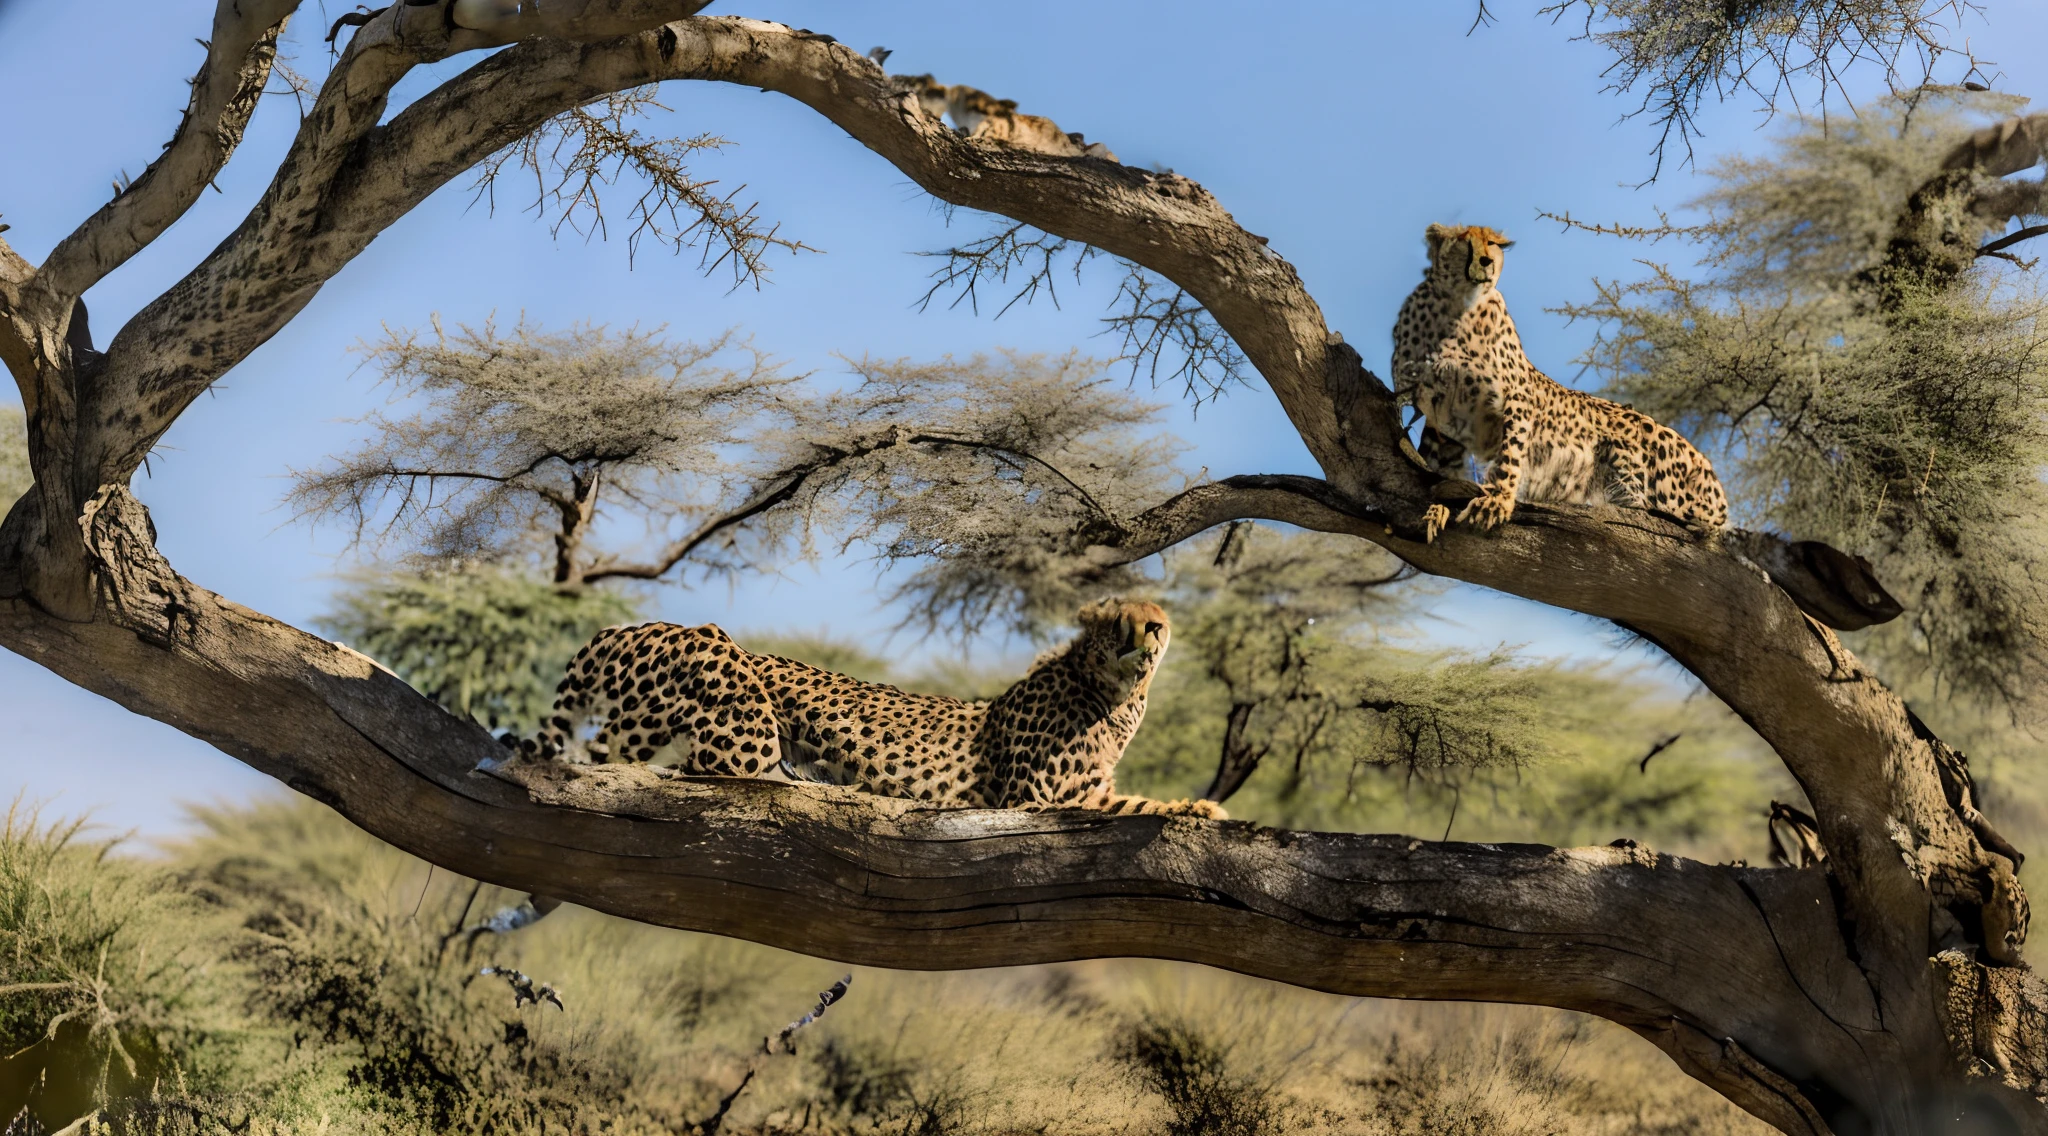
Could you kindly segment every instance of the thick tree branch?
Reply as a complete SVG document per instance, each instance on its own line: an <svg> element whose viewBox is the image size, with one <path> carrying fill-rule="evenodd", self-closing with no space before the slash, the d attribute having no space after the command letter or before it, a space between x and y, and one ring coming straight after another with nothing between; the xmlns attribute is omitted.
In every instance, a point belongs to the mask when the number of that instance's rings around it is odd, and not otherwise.
<svg viewBox="0 0 2048 1136"><path fill-rule="evenodd" d="M693 13L709 0L589 0L548 5L543 29L559 39L525 43L482 61L379 128L389 90L413 68L461 51L506 42L509 36L446 28L439 7L392 6L357 33L330 75L271 185L235 233L172 289L143 309L114 339L92 398L94 433L79 445L73 476L83 497L96 485L124 481L163 431L199 393L283 326L383 229L450 179L551 117L607 91L551 87L543 78L478 122L479 103L457 123L432 122L453 98L512 95L506 76L546 73L550 56L576 56L579 40L606 37ZM419 152L421 133L443 145L434 161Z"/></svg>
<svg viewBox="0 0 2048 1136"><path fill-rule="evenodd" d="M1585 1010L1626 1024L1769 1120L1785 1116L1687 1039L1738 1037L1762 1065L1799 1077L1814 1037L1853 1050L1879 1035L1878 1009L1836 938L1833 907L1820 874L1717 868L1634 849L1434 844L1408 838L1287 833L1235 825L1088 814L936 811L832 788L668 781L645 769L528 771L529 790L470 770L505 753L481 728L443 712L362 657L229 603L175 576L143 546L122 545L123 570L103 583L146 602L125 605L122 622L63 623L22 600L0 601L0 641L70 679L210 742L340 811L375 835L448 868L644 921L727 934L853 962L902 967L994 965L1120 955L1185 959L1335 992L1539 1003ZM147 520L118 495L101 506L95 537L109 554Z"/></svg>
<svg viewBox="0 0 2048 1136"><path fill-rule="evenodd" d="M51 312L62 311L92 286L153 241L190 208L232 156L268 81L279 35L301 0L219 0L205 61L193 80L189 106L163 153L126 187L56 246L37 273L36 290Z"/></svg>
<svg viewBox="0 0 2048 1136"><path fill-rule="evenodd" d="M81 360L81 431L63 494L16 509L0 551L0 642L88 688L207 740L433 862L628 915L882 964L955 966L1124 953L1193 959L1330 990L1539 1002L1600 1012L1653 1038L1687 1069L1787 1131L1911 1131L1915 1114L1982 1061L2031 1131L2047 1131L2042 1028L2048 997L2013 961L2026 921L2013 863L1973 822L1965 767L1760 570L1742 533L1706 541L1640 511L1521 506L1513 524L1420 542L1415 519L1441 485L1411 458L1388 390L1326 326L1295 272L1193 182L1093 159L1052 157L953 133L871 63L825 38L751 20L694 18L598 42L531 40L489 57L379 128L386 93L412 65L510 32L447 31L396 6L357 33L263 201L219 251L122 330L102 361L45 324L9 332L41 357ZM1129 521L1107 518L1076 539L1105 565L1146 555L1220 521L1256 516L1364 537L1428 571L1616 621L1667 650L1759 731L1806 789L1828 850L1828 888L1817 874L1716 869L1634 851L1567 852L1263 832L1247 826L1051 814L930 814L899 804L762 785L619 784L617 772L529 784L535 797L469 771L495 745L354 655L216 598L170 572L124 482L149 445L203 387L279 328L380 231L447 180L559 111L612 91L683 77L779 90L818 110L944 201L993 211L1146 266L1198 299L1264 375L1327 478L1238 478L1194 488ZM21 535L33 526L78 542L61 611L45 587L24 588ZM659 6L587 3L585 31ZM2014 134L1982 141L1977 171L2005 162Z"/></svg>
<svg viewBox="0 0 2048 1136"><path fill-rule="evenodd" d="M2048 234L2048 225L2036 225L2026 227L1986 243L1977 250L1977 256L1996 255L2016 244Z"/></svg>

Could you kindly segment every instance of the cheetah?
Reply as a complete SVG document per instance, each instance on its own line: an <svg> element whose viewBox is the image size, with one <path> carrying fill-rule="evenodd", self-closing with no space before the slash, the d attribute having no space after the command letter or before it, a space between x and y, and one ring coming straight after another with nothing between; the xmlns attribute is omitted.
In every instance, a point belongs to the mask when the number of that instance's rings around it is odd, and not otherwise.
<svg viewBox="0 0 2048 1136"><path fill-rule="evenodd" d="M573 738L585 721L603 719L596 739L583 748L589 761L638 761L695 775L786 778L854 786L869 792L950 807L1039 809L1077 807L1117 814L1151 813L1224 819L1222 808L1209 800L1159 801L1115 792L1113 770L1143 719L1149 685L1171 637L1167 614L1155 604L1109 599L1080 609L1077 637L1040 657L1021 680L990 702L969 702L861 681L781 657L748 653L714 625L686 627L663 623L608 629L588 643L570 664L548 723L520 748L526 759L574 760Z"/></svg>
<svg viewBox="0 0 2048 1136"><path fill-rule="evenodd" d="M1397 396L1412 401L1426 422L1420 451L1440 469L1462 470L1467 451L1487 466L1481 494L1466 504L1456 519L1490 529L1510 519L1515 499L1588 504L1612 503L1663 512L1701 533L1714 534L1728 527L1728 501L1708 459L1681 435L1639 411L1563 386L1536 369L1526 357L1498 286L1508 238L1488 227L1430 225L1425 233L1430 262L1421 284L1406 299L1394 329L1393 366ZM1437 503L1425 513L1425 540L1431 541L1451 521L1448 509Z"/></svg>

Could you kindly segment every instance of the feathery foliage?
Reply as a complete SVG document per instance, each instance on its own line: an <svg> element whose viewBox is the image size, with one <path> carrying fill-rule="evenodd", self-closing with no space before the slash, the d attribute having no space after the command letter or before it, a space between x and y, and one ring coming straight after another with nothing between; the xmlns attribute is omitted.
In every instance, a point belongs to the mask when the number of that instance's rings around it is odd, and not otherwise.
<svg viewBox="0 0 2048 1136"><path fill-rule="evenodd" d="M507 335L491 324L426 335L398 330L362 350L408 413L369 415L370 438L355 451L316 470L295 471L290 503L301 515L343 518L359 538L396 542L433 560L531 558L551 565L557 582L579 583L589 563L584 546L606 506L615 502L648 516L701 514L731 471L725 450L741 444L789 383L766 356L726 335L704 344L670 345L653 334L586 326L552 334L522 322Z"/></svg>
<svg viewBox="0 0 2048 1136"><path fill-rule="evenodd" d="M893 594L926 630L954 629L964 635L992 619L1019 631L1065 621L1083 599L1134 585L1139 577L1129 569L1092 572L1070 553L1072 535L1093 523L1135 514L1185 482L1172 463L1184 446L1172 437L1140 431L1155 424L1161 407L1138 400L1101 372L1104 364L1072 353L1055 357L1008 353L929 362L860 360L853 365L862 382L856 393L824 399L818 428L797 432L803 448L815 447L833 424L846 433L894 432L896 445L820 476L796 502L814 516L826 500L838 506L845 544L872 547L886 566L908 561L922 564Z"/></svg>
<svg viewBox="0 0 2048 1136"><path fill-rule="evenodd" d="M297 471L290 501L302 518L337 518L359 538L431 565L455 559L542 565L567 590L606 580L675 578L687 568L728 574L762 570L825 547L870 550L883 565L919 562L898 593L916 623L968 633L993 618L1022 629L1065 618L1080 600L1137 581L1130 569L1097 570L1071 554L1076 533L1144 508L1185 481L1172 465L1180 444L1148 432L1160 408L1132 397L1090 358L1009 353L932 361L861 359L850 363L856 383L829 392L781 375L767 358L725 337L703 346L669 346L650 334L584 328L556 335L525 324L504 335L489 325L431 337L396 331L367 352L406 409L365 419L372 434L358 449L317 469Z"/></svg>
<svg viewBox="0 0 2048 1136"><path fill-rule="evenodd" d="M1720 101L1742 92L1755 97L1767 112L1775 113L1785 102L1802 111L1807 102L1824 112L1830 98L1843 94L1843 73L1857 66L1875 66L1893 86L1913 86L1930 79L1945 54L1959 57L1960 80L1976 74L1977 60L1952 46L1964 18L1979 9L1971 0L1557 0L1540 11L1557 19L1583 8L1584 37L1607 49L1615 59L1605 73L1615 94L1641 93L1640 105L1628 116L1648 114L1661 130L1653 152L1659 173L1671 142L1679 142L1690 162L1698 110L1710 94Z"/></svg>
<svg viewBox="0 0 2048 1136"><path fill-rule="evenodd" d="M1694 204L1706 220L1631 235L1682 237L1701 249L1697 279L1660 265L1643 281L1598 283L1595 301L1563 310L1607 325L1583 361L1619 396L1658 417L1684 424L1714 455L1745 520L1866 554L1907 606L1908 618L1865 633L1862 646L1899 683L1942 680L1962 691L2019 700L2048 677L2048 488L2040 479L2048 454L2048 305L2035 277L1984 259L1953 283L1918 283L1890 266L1909 197L1935 174L1944 152L1984 118L2017 108L2009 98L1924 92L1869 108L1855 121L1797 123L1770 158L1726 160L1709 172L1716 185ZM2004 223L1959 212L1951 236L1974 248Z"/></svg>

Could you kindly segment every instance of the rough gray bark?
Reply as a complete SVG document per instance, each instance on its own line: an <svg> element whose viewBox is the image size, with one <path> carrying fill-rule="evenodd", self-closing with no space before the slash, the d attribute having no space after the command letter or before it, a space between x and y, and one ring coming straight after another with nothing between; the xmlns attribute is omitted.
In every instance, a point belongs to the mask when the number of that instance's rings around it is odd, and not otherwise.
<svg viewBox="0 0 2048 1136"><path fill-rule="evenodd" d="M1420 513L1442 487L1412 458L1387 389L1329 327L1294 271L1191 180L1090 159L1057 158L955 135L863 58L824 37L747 19L689 17L702 1L555 3L490 35L449 27L438 8L396 5L363 25L342 55L270 187L232 237L95 351L76 296L174 220L231 151L289 5L222 0L213 49L180 138L155 167L38 268L0 242L0 354L23 391L38 485L0 525L0 642L85 687L197 736L339 810L377 836L453 870L636 918L880 965L964 967L1107 955L1183 958L1323 989L1400 997L1492 999L1576 1008L1618 1021L1660 1045L1685 1070L1787 1133L1923 1133L1963 1111L2015 1131L2048 1132L2048 992L2017 957L2027 920L2013 852L1976 814L1965 765L1756 565L1798 574L1802 560L1760 535L1706 545L1654 517L1615 509L1519 508L1511 525L1420 542ZM943 201L999 213L1142 264L1193 294L1234 338L1289 414L1326 477L1227 477L1075 538L1103 566L1138 559L1229 519L1266 518L1362 537L1429 571L1616 621L1659 644L1758 729L1809 794L1829 856L1827 870L1776 871L1703 865L1641 849L1550 849L1279 832L1241 824L1063 814L944 812L812 787L667 781L630 769L508 781L473 770L502 749L356 654L237 606L176 576L126 485L143 454L198 393L289 321L372 238L436 188L555 114L611 92L661 80L721 81L780 91L825 115ZM380 125L387 92L412 66L526 35Z"/></svg>

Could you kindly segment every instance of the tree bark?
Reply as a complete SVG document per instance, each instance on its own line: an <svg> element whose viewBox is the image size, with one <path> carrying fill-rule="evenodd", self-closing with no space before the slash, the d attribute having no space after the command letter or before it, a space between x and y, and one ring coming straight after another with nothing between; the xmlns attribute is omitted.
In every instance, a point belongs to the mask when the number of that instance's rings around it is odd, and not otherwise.
<svg viewBox="0 0 2048 1136"><path fill-rule="evenodd" d="M0 525L0 642L84 687L193 734L339 810L373 834L447 868L627 916L881 965L963 967L1106 955L1177 957L1331 991L1530 1002L1594 1012L1636 1030L1730 1099L1788 1133L1922 1133L1963 1112L2048 1134L2048 992L2017 957L2028 917L2014 852L1976 813L1965 764L1771 580L1804 571L1821 594L1842 591L1773 538L1743 533L1708 542L1632 510L1520 506L1511 525L1420 542L1420 516L1438 487L1402 436L1392 395L1323 319L1294 270L1191 180L1091 159L1060 158L955 135L864 58L826 37L741 18L686 18L702 0L560 3L487 33L449 27L438 9L394 5L355 32L264 196L234 234L95 353L75 294L175 219L240 136L245 91L288 11L222 0L206 85L189 112L216 123L214 148L171 149L118 224L95 215L39 269L0 242L0 353L28 402L37 486ZM1808 792L1829 856L1825 872L1713 867L1640 849L1556 849L1282 832L1241 824L1061 813L945 812L820 788L663 780L647 770L528 772L519 783L473 771L503 749L356 654L239 607L180 578L157 552L147 514L125 488L141 457L198 393L289 321L371 239L439 186L554 115L608 93L662 80L720 80L785 93L823 114L943 201L1002 214L1146 266L1199 299L1266 379L1326 476L1227 478L1076 535L1077 547L1104 566L1145 557L1228 519L1265 518L1362 537L1431 572L1615 621L1659 644L1756 728ZM387 93L413 66L526 35L382 123Z"/></svg>

